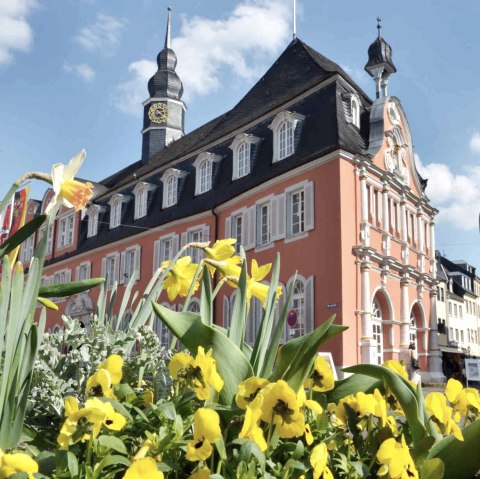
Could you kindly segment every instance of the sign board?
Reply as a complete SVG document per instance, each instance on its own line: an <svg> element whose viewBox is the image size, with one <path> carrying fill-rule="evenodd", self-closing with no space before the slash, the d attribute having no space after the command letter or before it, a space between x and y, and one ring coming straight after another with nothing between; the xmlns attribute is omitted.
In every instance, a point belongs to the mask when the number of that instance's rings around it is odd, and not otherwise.
<svg viewBox="0 0 480 479"><path fill-rule="evenodd" d="M465 373L467 381L480 381L480 359L474 359L466 358L465 361Z"/></svg>
<svg viewBox="0 0 480 479"><path fill-rule="evenodd" d="M329 303L326 305L327 309L331 309L336 308L339 306L338 303Z"/></svg>
<svg viewBox="0 0 480 479"><path fill-rule="evenodd" d="M318 352L317 355L323 357L329 365L333 373L334 379L337 382L338 378L337 374L332 355L330 352Z"/></svg>
<svg viewBox="0 0 480 479"><path fill-rule="evenodd" d="M289 311L287 317L287 323L290 328L294 328L296 325L298 321L298 316L296 310L293 309Z"/></svg>

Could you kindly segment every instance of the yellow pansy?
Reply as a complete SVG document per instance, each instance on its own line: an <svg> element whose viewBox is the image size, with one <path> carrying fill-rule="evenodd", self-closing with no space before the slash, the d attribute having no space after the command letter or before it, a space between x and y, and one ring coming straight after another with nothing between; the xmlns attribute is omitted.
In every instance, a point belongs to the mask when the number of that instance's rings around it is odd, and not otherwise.
<svg viewBox="0 0 480 479"><path fill-rule="evenodd" d="M307 399L305 391L303 387L301 387L298 392L297 395L297 399L301 409L305 407L318 414L321 414L323 411L323 409L319 403L313 400L311 400Z"/></svg>
<svg viewBox="0 0 480 479"><path fill-rule="evenodd" d="M480 412L480 399L479 390L472 388L463 388L463 385L457 379L450 378L447 383L445 391L445 394L453 409L455 422L458 422L470 412L471 412L477 417Z"/></svg>
<svg viewBox="0 0 480 479"><path fill-rule="evenodd" d="M86 409L90 408L93 409L95 408L103 412L104 416L103 423L109 429L117 431L123 429L126 423L125 417L121 414L115 411L115 410L110 402L104 402L97 398L93 398L86 401L85 406Z"/></svg>
<svg viewBox="0 0 480 479"><path fill-rule="evenodd" d="M73 208L77 211L85 208L93 193L93 185L88 182L84 183L74 179L83 162L86 155L85 150L82 150L69 161L68 165L58 163L53 165L51 170L52 184L54 195L47 207L45 211L48 216L55 217L58 210L63 204L68 208Z"/></svg>
<svg viewBox="0 0 480 479"><path fill-rule="evenodd" d="M86 387L87 395L101 396L109 398L114 398L115 396L112 387L113 385L117 385L121 380L122 376L123 360L121 356L114 354L108 357L97 369L96 373L88 378Z"/></svg>
<svg viewBox="0 0 480 479"><path fill-rule="evenodd" d="M76 398L72 396L67 396L64 401L65 415L67 417L68 417L79 410L79 406L78 402Z"/></svg>
<svg viewBox="0 0 480 479"><path fill-rule="evenodd" d="M328 363L322 356L318 355L315 360L314 365L314 369L311 378L307 379L305 383L305 388L313 388L314 391L325 392L334 389L334 376L332 371Z"/></svg>
<svg viewBox="0 0 480 479"><path fill-rule="evenodd" d="M310 425L307 423L305 423L305 431L304 436L305 434L305 440L308 446L312 444L314 439L313 436Z"/></svg>
<svg viewBox="0 0 480 479"><path fill-rule="evenodd" d="M239 408L244 409L253 401L262 388L269 384L269 380L259 377L253 376L240 383L237 390L236 399L236 403Z"/></svg>
<svg viewBox="0 0 480 479"><path fill-rule="evenodd" d="M314 479L324 479L332 477L331 472L327 466L328 456L328 452L327 447L325 443L321 443L313 448L310 458L310 463L314 469L313 474Z"/></svg>
<svg viewBox="0 0 480 479"><path fill-rule="evenodd" d="M445 435L453 434L454 437L461 441L464 440L462 432L460 428L452 418L453 409L446 404L446 398L444 394L437 392L432 392L425 397L425 406L430 417L440 432Z"/></svg>
<svg viewBox="0 0 480 479"><path fill-rule="evenodd" d="M24 453L19 453L5 454L0 449L0 479L5 479L16 473L26 473L29 479L35 479L33 474L39 471L38 465L32 457Z"/></svg>
<svg viewBox="0 0 480 479"><path fill-rule="evenodd" d="M273 423L276 427L276 431L281 438L290 438L303 435L305 422L304 414L300 409L301 405L298 400L295 392L283 379L265 386L259 394L263 395L262 412L261 419L268 424Z"/></svg>
<svg viewBox="0 0 480 479"><path fill-rule="evenodd" d="M394 437L398 437L400 433L396 421L394 417L390 415L390 416L387 417L386 424L392 433Z"/></svg>
<svg viewBox="0 0 480 479"><path fill-rule="evenodd" d="M194 372L193 381L193 385L198 399L205 400L210 399L210 387L212 386L219 393L223 387L224 383L217 371L216 366L216 362L212 355L212 350L209 350L206 355L203 347L199 346L197 354L192 365Z"/></svg>
<svg viewBox="0 0 480 479"><path fill-rule="evenodd" d="M259 395L246 407L244 423L242 429L239 434L239 438L246 438L256 443L263 452L267 449L267 444L264 437L263 431L260 426L260 421L262 412L261 407L263 400L263 396Z"/></svg>
<svg viewBox="0 0 480 479"><path fill-rule="evenodd" d="M385 475L388 473L390 479L398 479L409 478L418 479L419 477L418 472L415 466L407 445L403 436L401 437L401 443L397 442L394 438L390 438L382 443L376 455L377 459L382 465L379 471L379 475Z"/></svg>
<svg viewBox="0 0 480 479"><path fill-rule="evenodd" d="M172 358L169 363L169 372L173 379L180 381L186 381L188 377L188 373L193 363L194 358L188 354L181 352L175 354Z"/></svg>
<svg viewBox="0 0 480 479"><path fill-rule="evenodd" d="M382 427L386 425L387 421L387 405L385 399L378 389L376 388L374 392L373 396L375 400L375 408L374 415L379 418Z"/></svg>
<svg viewBox="0 0 480 479"><path fill-rule="evenodd" d="M145 457L134 461L130 467L128 468L123 477L123 479L164 479L164 474L157 469L157 464L154 459L149 457Z"/></svg>
<svg viewBox="0 0 480 479"><path fill-rule="evenodd" d="M142 403L144 407L147 407L151 405L154 401L154 395L152 390L150 389L145 389L142 393L141 395L142 399Z"/></svg>
<svg viewBox="0 0 480 479"><path fill-rule="evenodd" d="M211 472L209 468L207 467L203 467L199 469L191 475L190 474L189 479L209 479Z"/></svg>
<svg viewBox="0 0 480 479"><path fill-rule="evenodd" d="M389 360L384 363L383 364L382 366L398 374L405 379L408 380L408 374L406 369L404 365L398 361L396 360Z"/></svg>
<svg viewBox="0 0 480 479"><path fill-rule="evenodd" d="M115 385L119 384L122 378L123 359L120 355L112 354L99 366L99 369L104 369L108 371L111 379L111 384Z"/></svg>
<svg viewBox="0 0 480 479"><path fill-rule="evenodd" d="M194 413L193 439L187 443L187 448L186 459L190 461L198 461L207 459L211 454L213 450L212 444L216 442L221 437L220 420L218 413L212 409L204 408L200 408Z"/></svg>
<svg viewBox="0 0 480 479"><path fill-rule="evenodd" d="M167 294L170 301L174 301L177 296L187 297L188 293L198 266L197 264L191 263L191 256L185 256L178 259L169 271L164 281L164 287L167 291ZM170 261L166 261L161 264L161 268L164 269L170 265ZM198 280L194 286L194 293L198 288Z"/></svg>

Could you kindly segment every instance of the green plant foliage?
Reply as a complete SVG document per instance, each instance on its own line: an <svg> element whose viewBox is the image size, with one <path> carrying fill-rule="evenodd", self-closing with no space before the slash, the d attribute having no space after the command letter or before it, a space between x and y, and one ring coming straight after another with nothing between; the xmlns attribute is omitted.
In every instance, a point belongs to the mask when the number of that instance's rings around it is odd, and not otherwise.
<svg viewBox="0 0 480 479"><path fill-rule="evenodd" d="M102 278L93 278L74 282L55 284L56 285L41 286L39 289L39 296L44 298L61 297L65 297L70 296L84 292L89 290L104 283L106 279Z"/></svg>
<svg viewBox="0 0 480 479"><path fill-rule="evenodd" d="M39 215L33 219L4 241L0 247L0 260L5 256L21 245L24 241L38 230L45 221L46 217L45 215Z"/></svg>

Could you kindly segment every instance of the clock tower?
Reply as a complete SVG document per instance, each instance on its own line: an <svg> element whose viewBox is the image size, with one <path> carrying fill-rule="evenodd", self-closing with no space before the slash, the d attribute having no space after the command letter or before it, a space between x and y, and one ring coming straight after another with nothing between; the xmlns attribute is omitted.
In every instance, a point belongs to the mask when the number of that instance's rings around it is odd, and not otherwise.
<svg viewBox="0 0 480 479"><path fill-rule="evenodd" d="M146 163L171 143L184 135L184 117L186 108L184 103L181 99L183 92L183 85L175 70L177 58L171 47L171 21L170 17L171 9L168 8L167 28L164 47L157 56L158 70L148 82L148 87L150 98L143 102L144 108L142 154L142 161Z"/></svg>

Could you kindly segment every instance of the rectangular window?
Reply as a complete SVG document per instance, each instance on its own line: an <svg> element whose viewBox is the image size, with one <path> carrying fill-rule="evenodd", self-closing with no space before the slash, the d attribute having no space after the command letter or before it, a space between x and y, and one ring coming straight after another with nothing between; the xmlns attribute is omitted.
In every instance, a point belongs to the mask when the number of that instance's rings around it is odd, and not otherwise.
<svg viewBox="0 0 480 479"><path fill-rule="evenodd" d="M303 233L305 230L305 194L304 189L297 191L290 194L288 199L290 203L289 208L290 216L290 229L289 234L291 236Z"/></svg>
<svg viewBox="0 0 480 479"><path fill-rule="evenodd" d="M243 214L239 214L237 215L232 217L231 226L231 234L232 238L236 239L235 247L236 253L240 253L240 245L242 244Z"/></svg>
<svg viewBox="0 0 480 479"><path fill-rule="evenodd" d="M454 316L457 316L458 315L458 311L457 304L454 304Z"/></svg>
<svg viewBox="0 0 480 479"><path fill-rule="evenodd" d="M264 246L270 244L271 238L271 224L270 203L266 203L257 207L257 226L258 224L257 233L257 246Z"/></svg>
<svg viewBox="0 0 480 479"><path fill-rule="evenodd" d="M203 236L203 229L196 230L192 230L188 232L188 243L196 242L200 242L204 241ZM197 248L189 248L188 253L192 259L192 263L199 263L203 256L201 249Z"/></svg>
<svg viewBox="0 0 480 479"><path fill-rule="evenodd" d="M32 258L34 250L35 242L35 237L36 236L32 235L31 236L27 238L24 242L21 247L20 258L21 262L24 263L28 261Z"/></svg>
<svg viewBox="0 0 480 479"><path fill-rule="evenodd" d="M78 266L77 276L77 280L80 281L85 280L90 278L90 262L86 262L88 263L83 263Z"/></svg>
<svg viewBox="0 0 480 479"><path fill-rule="evenodd" d="M122 202L121 201L116 201L111 207L111 211L110 228L115 228L121 225Z"/></svg>
<svg viewBox="0 0 480 479"><path fill-rule="evenodd" d="M129 281L135 270L136 262L136 250L134 249L130 249L125 251L125 261L124 274L123 272L124 277L124 281L125 283Z"/></svg>
<svg viewBox="0 0 480 479"><path fill-rule="evenodd" d="M59 220L58 246L59 248L63 248L72 244L73 243L74 223L74 215L70 215L66 217Z"/></svg>
<svg viewBox="0 0 480 479"><path fill-rule="evenodd" d="M294 153L294 133L293 126L292 122L288 121L283 122L279 130L279 159L286 158Z"/></svg>
<svg viewBox="0 0 480 479"><path fill-rule="evenodd" d="M139 190L136 196L136 212L135 219L141 218L147 215L147 206L148 192L146 189L143 189Z"/></svg>
<svg viewBox="0 0 480 479"><path fill-rule="evenodd" d="M105 265L106 284L108 289L111 289L116 279L116 256L110 256L106 258Z"/></svg>
<svg viewBox="0 0 480 479"><path fill-rule="evenodd" d="M449 301L448 308L449 314L452 315L452 305Z"/></svg>
<svg viewBox="0 0 480 479"><path fill-rule="evenodd" d="M99 214L98 210L92 210L89 215L88 224L88 228L87 237L91 237L96 235L98 230L98 218Z"/></svg>
<svg viewBox="0 0 480 479"><path fill-rule="evenodd" d="M162 239L160 245L160 261L162 262L173 259L173 239L174 238L170 237L168 238Z"/></svg>

